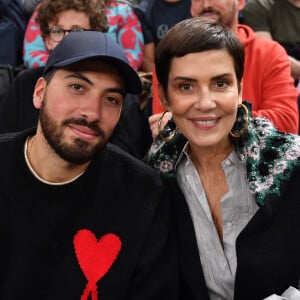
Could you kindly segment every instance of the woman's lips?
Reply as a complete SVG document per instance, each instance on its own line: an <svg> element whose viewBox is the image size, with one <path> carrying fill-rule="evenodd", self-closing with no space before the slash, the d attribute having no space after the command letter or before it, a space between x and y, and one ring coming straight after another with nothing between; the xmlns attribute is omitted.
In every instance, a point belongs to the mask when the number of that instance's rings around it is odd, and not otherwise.
<svg viewBox="0 0 300 300"><path fill-rule="evenodd" d="M194 119L190 120L199 128L202 128L209 129L214 127L219 122L220 118L206 118L204 119Z"/></svg>

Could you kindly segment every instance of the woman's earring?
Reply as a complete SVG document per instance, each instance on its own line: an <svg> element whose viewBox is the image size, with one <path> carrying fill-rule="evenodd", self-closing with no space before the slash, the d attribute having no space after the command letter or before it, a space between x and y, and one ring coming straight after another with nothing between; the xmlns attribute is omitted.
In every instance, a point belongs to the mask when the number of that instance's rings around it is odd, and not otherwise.
<svg viewBox="0 0 300 300"><path fill-rule="evenodd" d="M231 131L230 130L230 135L234 138L238 138L242 136L247 130L248 129L249 117L249 113L248 109L245 104L240 103L238 106L237 115L235 123Z"/></svg>
<svg viewBox="0 0 300 300"><path fill-rule="evenodd" d="M168 125L170 125L170 119L164 128L163 129L161 128L162 122L163 119L165 115L168 111L164 111L164 112L160 118L158 122L158 129L159 135L163 141L168 142L169 142L175 137L178 130L178 127L172 128ZM173 124L175 124L174 121Z"/></svg>

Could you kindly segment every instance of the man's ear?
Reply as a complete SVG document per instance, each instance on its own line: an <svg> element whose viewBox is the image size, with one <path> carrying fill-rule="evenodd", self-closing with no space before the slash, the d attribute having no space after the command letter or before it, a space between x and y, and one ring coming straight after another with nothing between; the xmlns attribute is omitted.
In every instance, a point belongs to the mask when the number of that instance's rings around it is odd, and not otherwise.
<svg viewBox="0 0 300 300"><path fill-rule="evenodd" d="M43 101L46 89L46 84L47 86L46 80L42 77L40 77L37 81L34 89L33 98L33 103L35 108L40 109L41 107L42 101Z"/></svg>
<svg viewBox="0 0 300 300"><path fill-rule="evenodd" d="M162 105L164 109L169 111L170 107L168 101L167 102L166 97L163 87L162 88L161 84L158 83L158 94Z"/></svg>

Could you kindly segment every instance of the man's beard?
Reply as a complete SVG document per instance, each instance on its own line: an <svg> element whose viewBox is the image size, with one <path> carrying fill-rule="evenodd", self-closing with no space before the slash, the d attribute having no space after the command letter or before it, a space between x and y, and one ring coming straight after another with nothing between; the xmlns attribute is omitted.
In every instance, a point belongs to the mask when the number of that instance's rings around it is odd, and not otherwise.
<svg viewBox="0 0 300 300"><path fill-rule="evenodd" d="M40 122L43 133L47 142L60 157L64 160L71 163L76 164L82 164L87 162L91 160L97 152L98 152L107 144L108 140L103 131L96 122L89 122L85 119L81 118L76 119L72 118L66 120L60 125L51 117L47 109L47 99L45 94L40 111ZM69 124L73 124L78 125L85 126L93 130L97 134L99 138L99 142L97 144L93 145L86 141L79 138L74 138L73 143L66 143L64 139L64 135L63 131Z"/></svg>

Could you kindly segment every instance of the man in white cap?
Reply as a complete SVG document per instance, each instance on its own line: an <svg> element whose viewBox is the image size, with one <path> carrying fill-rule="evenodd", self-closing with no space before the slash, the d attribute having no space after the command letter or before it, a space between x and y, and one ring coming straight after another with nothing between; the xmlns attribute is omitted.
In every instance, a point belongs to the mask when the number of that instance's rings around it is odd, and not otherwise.
<svg viewBox="0 0 300 300"><path fill-rule="evenodd" d="M157 174L145 165L107 142L118 122L125 93L137 94L141 92L141 83L137 74L130 66L124 53L119 45L100 32L84 31L71 33L65 37L50 55L42 77L37 81L33 97L34 105L41 110L37 129L3 135L0 139L0 162L1 168L0 183L1 258L0 299L99 299L103 300L138 299L177 299L177 261L173 235L171 231L169 211L170 198Z"/></svg>

